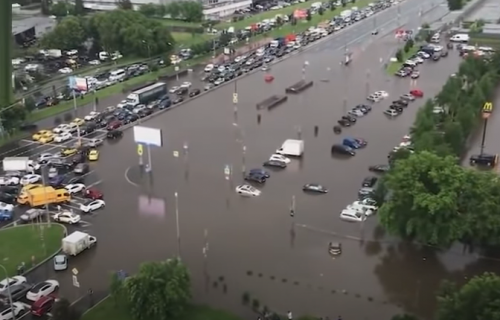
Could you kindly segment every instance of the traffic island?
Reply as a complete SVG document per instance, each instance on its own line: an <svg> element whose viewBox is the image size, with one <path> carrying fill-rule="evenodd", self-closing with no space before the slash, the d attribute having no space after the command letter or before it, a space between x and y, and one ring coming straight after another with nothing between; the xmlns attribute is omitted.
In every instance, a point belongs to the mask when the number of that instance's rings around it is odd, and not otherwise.
<svg viewBox="0 0 500 320"><path fill-rule="evenodd" d="M285 92L288 93L297 94L313 86L314 82L312 81L310 81L302 80L298 82L289 87L286 88Z"/></svg>
<svg viewBox="0 0 500 320"><path fill-rule="evenodd" d="M51 223L50 225L45 223L32 224L20 226L16 226L0 229L0 264L5 267L7 273L11 276L17 274L19 265L25 264L24 271L28 270L35 267L56 254L61 249L61 241L64 237L66 233L65 227L59 224ZM5 274L0 277L4 278Z"/></svg>
<svg viewBox="0 0 500 320"><path fill-rule="evenodd" d="M271 109L280 105L287 101L288 97L284 95L274 95L256 104L257 108L258 109Z"/></svg>

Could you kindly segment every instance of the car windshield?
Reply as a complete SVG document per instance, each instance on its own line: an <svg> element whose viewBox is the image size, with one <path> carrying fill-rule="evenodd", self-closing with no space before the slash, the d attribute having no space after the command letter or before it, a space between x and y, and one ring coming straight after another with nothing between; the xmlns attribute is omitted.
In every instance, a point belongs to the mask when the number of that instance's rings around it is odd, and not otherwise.
<svg viewBox="0 0 500 320"><path fill-rule="evenodd" d="M46 284L47 283L44 282L40 283L34 286L30 291L33 293L38 293Z"/></svg>
<svg viewBox="0 0 500 320"><path fill-rule="evenodd" d="M55 261L56 264L64 264L66 262L66 258L63 256L56 256Z"/></svg>

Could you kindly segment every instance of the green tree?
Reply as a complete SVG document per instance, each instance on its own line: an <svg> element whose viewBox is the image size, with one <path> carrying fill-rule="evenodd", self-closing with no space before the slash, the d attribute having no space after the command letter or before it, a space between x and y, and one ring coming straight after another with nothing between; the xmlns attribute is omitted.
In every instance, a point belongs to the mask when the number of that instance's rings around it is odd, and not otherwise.
<svg viewBox="0 0 500 320"><path fill-rule="evenodd" d="M145 263L140 266L139 272L135 275L123 280L123 288L117 291L124 290L127 301L126 305L135 319L142 320L148 320L152 319L165 320L174 319L180 317L185 310L191 298L190 289L190 278L187 268L177 259L174 259L161 262L151 262Z"/></svg>
<svg viewBox="0 0 500 320"><path fill-rule="evenodd" d="M132 2L129 0L115 0L119 9L126 10L134 10Z"/></svg>
<svg viewBox="0 0 500 320"><path fill-rule="evenodd" d="M53 320L77 320L81 317L80 316L76 309L72 307L70 302L67 299L63 298L56 301L51 311L52 317Z"/></svg>
<svg viewBox="0 0 500 320"><path fill-rule="evenodd" d="M7 134L11 134L18 130L19 126L25 121L28 112L26 108L20 102L15 104L7 107L2 110L0 119L2 128Z"/></svg>
<svg viewBox="0 0 500 320"><path fill-rule="evenodd" d="M51 8L50 10L51 2L50 0L42 0L41 3L41 13L44 15L50 15L51 13Z"/></svg>
<svg viewBox="0 0 500 320"><path fill-rule="evenodd" d="M405 159L398 160L396 166L385 176L384 183L392 195L382 206L379 211L380 222L389 232L407 238L413 238L420 242L443 246L447 246L460 239L464 233L464 229L457 205L460 197L464 180L464 171L457 163L457 159L451 156L441 157L429 152L416 153Z"/></svg>
<svg viewBox="0 0 500 320"><path fill-rule="evenodd" d="M50 13L55 16L58 17L64 17L71 14L75 11L73 5L67 2L59 1L50 6Z"/></svg>
<svg viewBox="0 0 500 320"><path fill-rule="evenodd" d="M83 0L75 0L74 11L75 14L78 15L84 15L85 13L85 9L84 5Z"/></svg>
<svg viewBox="0 0 500 320"><path fill-rule="evenodd" d="M168 3L165 7L165 13L171 17L173 19L181 19L182 17L182 6L179 1L175 1Z"/></svg>
<svg viewBox="0 0 500 320"><path fill-rule="evenodd" d="M146 3L148 4L144 4L139 7L139 12L146 16L147 17L153 17L157 16L158 12L158 5L156 5L152 3Z"/></svg>
<svg viewBox="0 0 500 320"><path fill-rule="evenodd" d="M500 319L500 292L498 289L500 286L500 277L492 273L485 273L479 276L475 276L460 288L448 283L444 284L438 297L437 315L436 320L459 320L482 319L490 319L495 320Z"/></svg>
<svg viewBox="0 0 500 320"><path fill-rule="evenodd" d="M401 49L397 50L397 51L395 56L398 62L403 62L403 53Z"/></svg>
<svg viewBox="0 0 500 320"><path fill-rule="evenodd" d="M183 19L189 22L201 22L203 18L203 6L201 2L195 1L180 1L180 9L181 7L180 14L182 15Z"/></svg>
<svg viewBox="0 0 500 320"><path fill-rule="evenodd" d="M310 10L307 11L306 19L307 21L311 21L312 17Z"/></svg>
<svg viewBox="0 0 500 320"><path fill-rule="evenodd" d="M60 23L56 25L52 32L46 34L41 40L41 46L45 48L59 48L65 50L69 50L73 49L78 48L87 40L87 34L85 28L81 24L81 20L74 16L69 16L62 19Z"/></svg>
<svg viewBox="0 0 500 320"><path fill-rule="evenodd" d="M335 2L331 2L330 7L330 11L335 11L336 7L334 3Z"/></svg>
<svg viewBox="0 0 500 320"><path fill-rule="evenodd" d="M321 7L318 9L318 14L322 16L324 13L324 9L325 8Z"/></svg>
<svg viewBox="0 0 500 320"><path fill-rule="evenodd" d="M410 43L407 41L404 46L403 49L405 53L408 53L411 48Z"/></svg>

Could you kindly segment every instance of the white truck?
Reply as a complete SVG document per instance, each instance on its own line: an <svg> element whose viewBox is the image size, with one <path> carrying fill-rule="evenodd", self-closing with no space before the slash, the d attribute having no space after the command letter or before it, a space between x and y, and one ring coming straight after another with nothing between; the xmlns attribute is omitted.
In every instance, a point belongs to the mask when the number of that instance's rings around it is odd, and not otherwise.
<svg viewBox="0 0 500 320"><path fill-rule="evenodd" d="M166 83L160 82L147 86L131 93L127 96L126 100L128 105L136 106L140 104L144 104L146 105L150 102L168 94L167 86Z"/></svg>
<svg viewBox="0 0 500 320"><path fill-rule="evenodd" d="M4 172L5 171L26 171L31 170L29 167L29 158L27 157L5 157L2 162Z"/></svg>
<svg viewBox="0 0 500 320"><path fill-rule="evenodd" d="M283 143L281 148L277 150L276 151L277 154L280 154L285 156L289 156L300 157L303 155L304 151L304 142L305 141L301 140L288 139Z"/></svg>
<svg viewBox="0 0 500 320"><path fill-rule="evenodd" d="M62 239L62 251L68 255L75 256L79 254L83 251L92 247L97 244L97 238L88 234L80 231L76 231Z"/></svg>

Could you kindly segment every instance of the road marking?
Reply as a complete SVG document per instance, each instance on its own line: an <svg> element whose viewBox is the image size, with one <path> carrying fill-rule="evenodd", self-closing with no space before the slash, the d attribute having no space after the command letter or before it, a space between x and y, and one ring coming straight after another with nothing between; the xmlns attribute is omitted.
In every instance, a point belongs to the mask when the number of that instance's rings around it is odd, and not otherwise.
<svg viewBox="0 0 500 320"><path fill-rule="evenodd" d="M90 188L100 184L104 181L103 180L99 180L99 181L92 183L88 185L87 184L87 188Z"/></svg>

